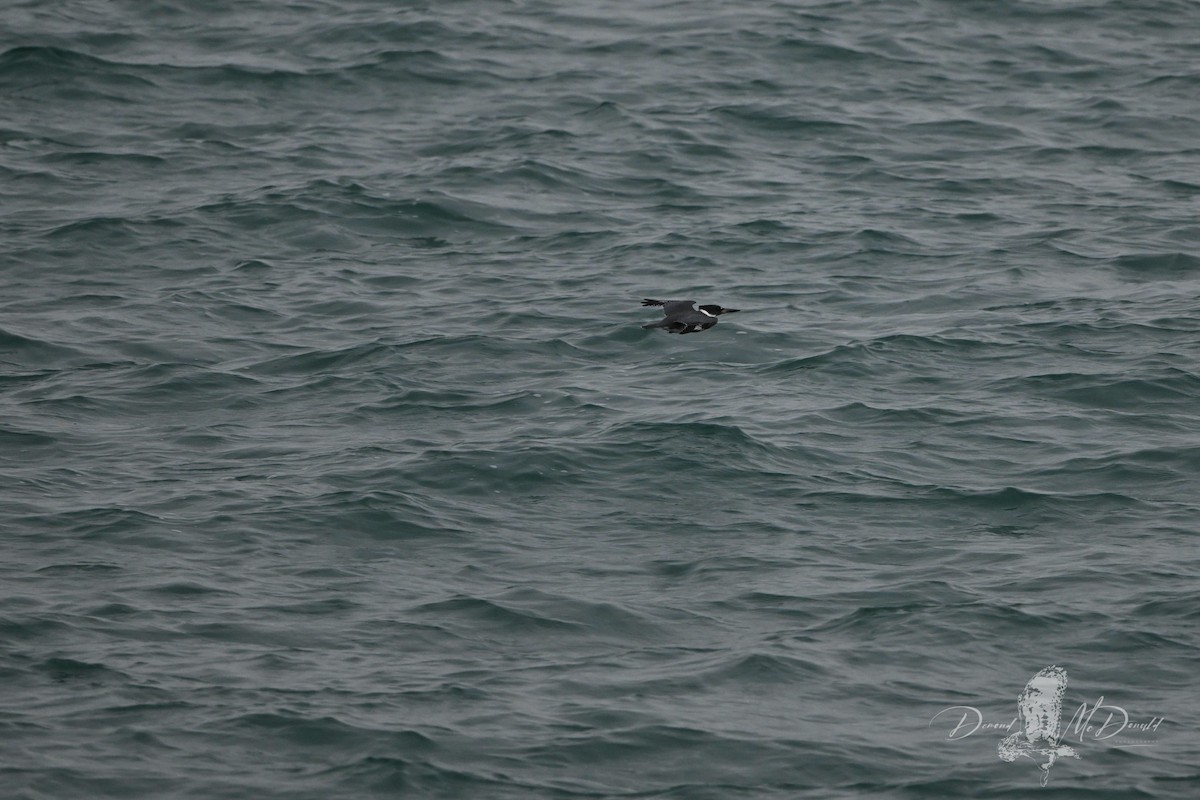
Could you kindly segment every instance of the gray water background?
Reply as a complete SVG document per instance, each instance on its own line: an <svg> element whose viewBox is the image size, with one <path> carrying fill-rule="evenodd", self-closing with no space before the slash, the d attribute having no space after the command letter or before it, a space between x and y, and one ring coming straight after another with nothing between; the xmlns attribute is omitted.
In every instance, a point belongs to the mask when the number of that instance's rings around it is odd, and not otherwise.
<svg viewBox="0 0 1200 800"><path fill-rule="evenodd" d="M0 796L48 798L1194 798L1200 790L1196 674L1200 645L1197 473L1200 468L1200 6L1189 2L634 2L76 2L7 2L0 18ZM1051 663L1068 669L1062 720L1100 701L1160 726L1135 747L1076 733L1042 790L1035 760L998 760L999 729L951 740L951 705L1007 725L1026 680ZM743 309L706 333L679 337L639 328L656 317L642 297L708 301Z"/></svg>

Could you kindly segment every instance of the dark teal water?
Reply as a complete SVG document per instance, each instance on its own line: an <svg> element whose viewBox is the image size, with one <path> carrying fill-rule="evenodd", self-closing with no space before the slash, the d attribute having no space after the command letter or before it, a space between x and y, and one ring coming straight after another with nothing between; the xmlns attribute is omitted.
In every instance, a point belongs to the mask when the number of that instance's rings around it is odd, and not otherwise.
<svg viewBox="0 0 1200 800"><path fill-rule="evenodd" d="M0 12L0 795L25 800L92 798L1195 798L1200 790L1197 671L1200 655L1200 222L1200 7L1190 2L657 2L24 2ZM1052 663L1068 670L1060 730L1080 758L1061 757L1041 789L1039 761L996 757L1027 680ZM644 331L643 297L719 303L743 310L697 336ZM975 708L992 726L962 737L952 705ZM1098 729L1117 707L1151 731ZM1092 731L1069 723L1080 709L1095 712Z"/></svg>

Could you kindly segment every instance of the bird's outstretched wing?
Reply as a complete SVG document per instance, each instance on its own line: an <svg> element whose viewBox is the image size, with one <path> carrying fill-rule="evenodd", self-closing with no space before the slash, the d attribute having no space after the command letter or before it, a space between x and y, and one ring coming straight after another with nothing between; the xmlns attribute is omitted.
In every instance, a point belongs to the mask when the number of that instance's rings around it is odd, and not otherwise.
<svg viewBox="0 0 1200 800"><path fill-rule="evenodd" d="M695 305L695 300L674 300L664 301L649 299L644 299L641 306L659 306L663 307L664 314L668 315L680 313L693 310Z"/></svg>

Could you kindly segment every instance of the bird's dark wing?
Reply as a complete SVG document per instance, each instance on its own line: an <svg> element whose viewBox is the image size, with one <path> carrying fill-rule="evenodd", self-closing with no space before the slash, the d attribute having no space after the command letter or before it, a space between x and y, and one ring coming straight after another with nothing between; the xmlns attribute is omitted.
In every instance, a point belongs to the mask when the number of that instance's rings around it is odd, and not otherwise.
<svg viewBox="0 0 1200 800"><path fill-rule="evenodd" d="M648 299L643 299L642 306L662 306L665 315L669 315L682 313L694 310L695 300L675 300L663 301Z"/></svg>

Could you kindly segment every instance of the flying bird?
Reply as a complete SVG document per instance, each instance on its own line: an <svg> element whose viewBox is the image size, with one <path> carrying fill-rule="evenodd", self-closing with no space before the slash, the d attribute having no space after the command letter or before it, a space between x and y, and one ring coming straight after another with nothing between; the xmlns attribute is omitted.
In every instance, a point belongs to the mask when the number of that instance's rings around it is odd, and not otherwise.
<svg viewBox="0 0 1200 800"><path fill-rule="evenodd" d="M669 333L686 334L706 330L716 325L720 314L735 313L740 309L723 308L719 305L711 304L700 305L697 309L693 300L677 300L663 301L651 299L644 299L641 306L662 306L664 313L664 319L643 325L642 328L664 328Z"/></svg>

